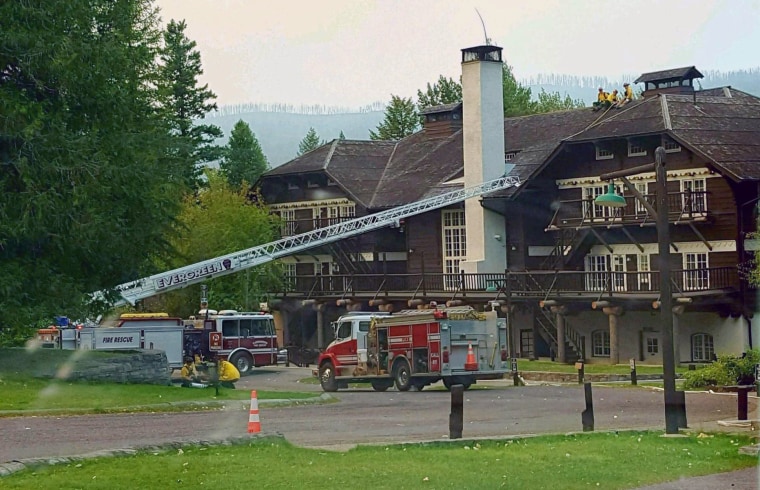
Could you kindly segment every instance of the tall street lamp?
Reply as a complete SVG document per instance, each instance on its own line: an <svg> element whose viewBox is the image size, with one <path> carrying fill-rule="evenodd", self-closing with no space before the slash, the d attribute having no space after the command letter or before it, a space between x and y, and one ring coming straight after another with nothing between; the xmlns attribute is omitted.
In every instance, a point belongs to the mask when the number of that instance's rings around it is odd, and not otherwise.
<svg viewBox="0 0 760 490"><path fill-rule="evenodd" d="M658 245L660 288L660 327L662 334L663 353L662 354L666 434L677 434L680 425L685 426L685 405L684 392L676 392L673 329L672 294L671 286L669 253L670 243L668 216L668 206L665 149L660 146L655 149L655 163L601 175L599 179L608 180L619 178L648 211L655 216ZM625 177L653 170L655 171L656 185L656 211ZM608 193L597 197L594 202L598 205L617 208L626 207L625 199L614 193L614 187L611 183Z"/></svg>

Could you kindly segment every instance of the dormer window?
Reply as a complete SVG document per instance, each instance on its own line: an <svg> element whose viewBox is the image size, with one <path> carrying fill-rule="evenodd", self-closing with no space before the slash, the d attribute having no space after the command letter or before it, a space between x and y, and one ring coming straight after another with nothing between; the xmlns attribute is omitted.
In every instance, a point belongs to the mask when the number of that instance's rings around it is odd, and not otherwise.
<svg viewBox="0 0 760 490"><path fill-rule="evenodd" d="M292 182L288 182L287 185L288 190L298 190L299 188L297 184Z"/></svg>
<svg viewBox="0 0 760 490"><path fill-rule="evenodd" d="M645 148L635 141L628 141L628 157L639 156L646 156L647 152Z"/></svg>
<svg viewBox="0 0 760 490"><path fill-rule="evenodd" d="M319 187L319 183L313 180L307 180L307 187L310 188L315 188Z"/></svg>
<svg viewBox="0 0 760 490"><path fill-rule="evenodd" d="M596 160L604 160L611 159L614 157L614 153L611 151L597 146L595 147L596 151Z"/></svg>
<svg viewBox="0 0 760 490"><path fill-rule="evenodd" d="M328 179L327 184L329 186L337 186L337 184L334 180L330 179Z"/></svg>
<svg viewBox="0 0 760 490"><path fill-rule="evenodd" d="M509 163L510 162L514 159L518 152L508 152L506 153L505 154L505 163Z"/></svg>
<svg viewBox="0 0 760 490"><path fill-rule="evenodd" d="M676 141L666 136L662 136L662 145L667 153L681 152L681 146Z"/></svg>

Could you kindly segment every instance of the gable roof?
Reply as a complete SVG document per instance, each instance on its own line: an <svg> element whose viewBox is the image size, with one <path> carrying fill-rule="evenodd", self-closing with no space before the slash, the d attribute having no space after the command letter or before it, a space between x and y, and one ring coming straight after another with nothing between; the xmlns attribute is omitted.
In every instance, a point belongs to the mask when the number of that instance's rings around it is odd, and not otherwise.
<svg viewBox="0 0 760 490"><path fill-rule="evenodd" d="M635 80L634 83L643 83L653 81L661 81L679 79L684 79L703 78L703 75L697 70L695 66L689 66L680 68L670 69L654 72L644 73Z"/></svg>

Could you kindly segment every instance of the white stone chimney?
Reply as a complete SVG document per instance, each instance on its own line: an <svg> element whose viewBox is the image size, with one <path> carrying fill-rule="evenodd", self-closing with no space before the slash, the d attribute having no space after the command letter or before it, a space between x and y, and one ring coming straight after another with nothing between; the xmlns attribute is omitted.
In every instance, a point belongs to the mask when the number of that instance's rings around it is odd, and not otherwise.
<svg viewBox="0 0 760 490"><path fill-rule="evenodd" d="M463 134L464 181L467 188L502 176L505 170L504 116L503 109L502 48L490 45L462 49ZM465 200L466 245L466 260L460 262L460 269L466 273L504 273L506 265L505 217L482 207L479 197Z"/></svg>

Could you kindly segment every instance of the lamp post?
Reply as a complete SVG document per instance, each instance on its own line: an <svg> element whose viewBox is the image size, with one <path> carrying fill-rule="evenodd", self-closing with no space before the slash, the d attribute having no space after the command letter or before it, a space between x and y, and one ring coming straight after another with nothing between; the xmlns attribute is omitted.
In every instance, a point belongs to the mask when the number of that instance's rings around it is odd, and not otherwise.
<svg viewBox="0 0 760 490"><path fill-rule="evenodd" d="M680 425L685 426L685 411L684 392L676 392L675 377L675 359L674 354L672 297L669 254L670 242L668 215L668 206L665 149L660 146L655 149L655 163L600 175L601 180L621 178L645 207L650 207L646 201L624 177L654 170L656 181L656 227L658 244L660 289L660 329L662 333L662 355L666 434L677 434ZM595 199L595 204L604 206L625 207L624 199L614 193L614 187L610 183L610 192Z"/></svg>

